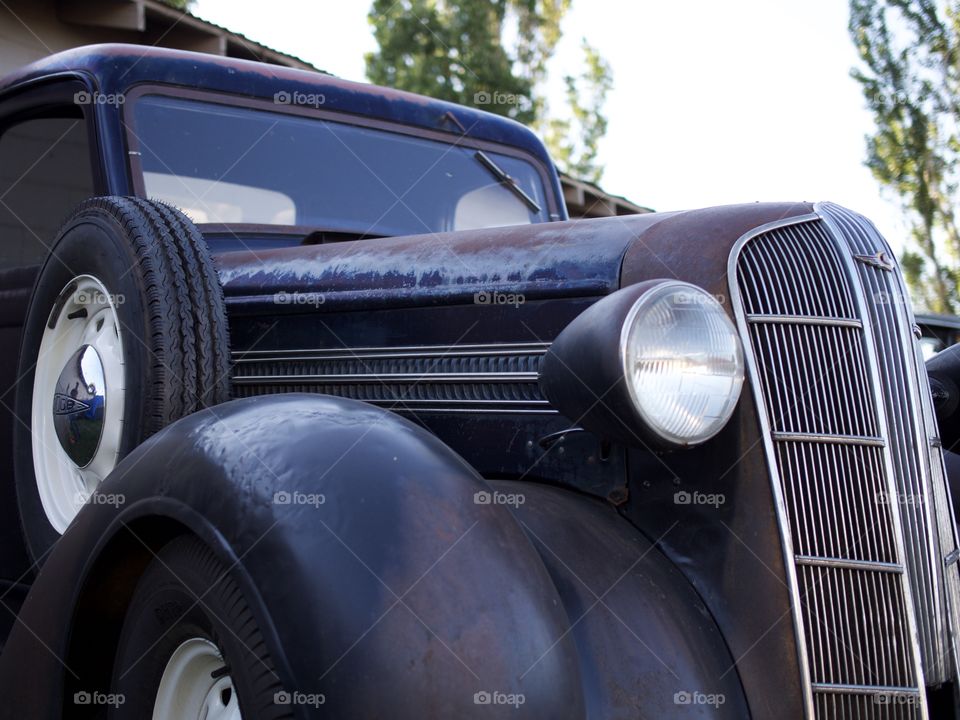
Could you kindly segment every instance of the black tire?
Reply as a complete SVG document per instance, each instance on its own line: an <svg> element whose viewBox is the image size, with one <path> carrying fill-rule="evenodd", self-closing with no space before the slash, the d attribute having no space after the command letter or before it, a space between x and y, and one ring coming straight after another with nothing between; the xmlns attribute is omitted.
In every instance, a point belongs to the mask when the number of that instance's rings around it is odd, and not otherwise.
<svg viewBox="0 0 960 720"><path fill-rule="evenodd" d="M139 720L152 716L158 688L166 665L176 649L189 638L203 638L215 644L221 653L245 720L276 720L293 717L290 706L276 703L283 691L262 635L242 592L225 567L206 546L192 536L184 536L173 541L162 549L140 579L126 613L114 665L111 693L124 699L109 712L110 720Z"/></svg>
<svg viewBox="0 0 960 720"><path fill-rule="evenodd" d="M31 416L35 367L44 330L70 281L83 274L100 279L111 295L125 299L117 307L127 386L118 460L162 427L194 411L226 401L229 397L229 341L223 292L206 244L198 229L181 212L162 203L127 197L103 197L90 199L76 208L62 227L37 278L24 325L20 351L14 425L14 471L20 519L29 553L38 563L60 535L46 516L37 486L31 438Z"/></svg>

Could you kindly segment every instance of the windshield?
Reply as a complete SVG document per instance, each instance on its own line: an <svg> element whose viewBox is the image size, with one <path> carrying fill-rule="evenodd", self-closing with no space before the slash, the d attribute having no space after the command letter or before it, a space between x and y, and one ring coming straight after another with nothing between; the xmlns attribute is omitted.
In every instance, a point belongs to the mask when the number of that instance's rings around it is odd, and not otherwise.
<svg viewBox="0 0 960 720"><path fill-rule="evenodd" d="M317 118L149 94L136 101L133 110L132 144L138 149L145 196L177 205L199 223L231 223L310 226L374 236L391 236L542 222L549 219L543 183L533 164L511 155Z"/></svg>

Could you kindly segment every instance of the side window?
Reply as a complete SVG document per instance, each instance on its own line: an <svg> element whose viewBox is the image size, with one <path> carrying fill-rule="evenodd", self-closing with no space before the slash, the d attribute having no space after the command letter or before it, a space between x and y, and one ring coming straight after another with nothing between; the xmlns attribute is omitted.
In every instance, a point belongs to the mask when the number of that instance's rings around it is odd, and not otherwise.
<svg viewBox="0 0 960 720"><path fill-rule="evenodd" d="M9 126L0 135L0 273L15 268L41 265L60 225L74 206L95 193L86 126L81 116L73 117L45 117L28 119Z"/></svg>

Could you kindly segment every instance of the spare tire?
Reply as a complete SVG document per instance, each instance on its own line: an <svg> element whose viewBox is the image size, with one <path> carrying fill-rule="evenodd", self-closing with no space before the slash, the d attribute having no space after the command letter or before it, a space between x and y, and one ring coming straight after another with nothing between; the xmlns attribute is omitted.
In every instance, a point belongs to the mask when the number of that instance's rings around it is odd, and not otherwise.
<svg viewBox="0 0 960 720"><path fill-rule="evenodd" d="M76 208L61 229L37 277L23 328L15 403L14 472L20 518L28 550L36 562L42 558L104 478L125 455L162 427L192 412L227 400L229 392L229 342L223 293L209 251L199 230L179 211L162 203L129 197L103 197L90 199ZM106 502L122 502L122 498L105 498Z"/></svg>

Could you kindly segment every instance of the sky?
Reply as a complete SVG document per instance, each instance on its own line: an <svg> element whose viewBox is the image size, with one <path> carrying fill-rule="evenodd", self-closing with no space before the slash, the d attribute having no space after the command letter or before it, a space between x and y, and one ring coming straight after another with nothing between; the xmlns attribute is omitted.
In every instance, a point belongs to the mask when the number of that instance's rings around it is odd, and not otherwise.
<svg viewBox="0 0 960 720"><path fill-rule="evenodd" d="M870 217L898 251L907 230L896 201L884 195L864 165L865 136L873 127L858 86L848 72L858 62L847 32L846 0L673 0L575 0L563 26L564 36L550 67L556 104L561 105L559 77L579 71L581 37L597 47L613 68L614 88L605 106L610 126L599 153L606 172L600 185L641 205L664 211L742 202L824 200L841 203ZM264 2L197 0L192 9L197 15L276 49L287 52L346 79L365 81L363 53L377 49L367 17L370 3L365 0L271 0Z"/></svg>

